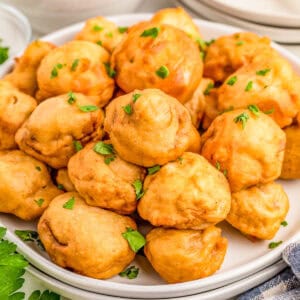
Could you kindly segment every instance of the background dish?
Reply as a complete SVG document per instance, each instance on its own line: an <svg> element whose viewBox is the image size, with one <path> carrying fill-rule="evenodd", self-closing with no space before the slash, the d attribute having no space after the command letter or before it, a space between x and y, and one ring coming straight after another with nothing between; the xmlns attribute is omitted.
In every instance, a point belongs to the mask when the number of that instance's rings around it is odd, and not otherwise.
<svg viewBox="0 0 300 300"><path fill-rule="evenodd" d="M91 291L117 296L148 298L162 298L184 296L206 291L217 288L241 279L250 275L270 265L278 260L282 250L287 244L300 238L300 221L297 214L300 210L300 203L297 196L299 192L299 181L293 181L289 182L282 182L285 189L289 196L291 204L291 208L287 218L289 227L281 228L274 240L282 240L283 242L279 247L273 250L268 249L268 241L262 241L254 243L241 236L237 231L226 224L221 225L224 231L224 235L229 238L230 242L228 252L221 270L214 275L200 280L177 284L168 285L161 281L156 273L150 272L151 266L145 262L144 258L139 256L133 264L140 267L141 273L139 277L135 280L130 281L119 277L118 276L106 281L92 279L75 274L61 268L50 262L44 253L38 253L36 249L25 244L16 237L13 232L16 229L27 229L34 228L35 224L23 222L11 216L0 214L0 221L8 230L7 237L18 245L20 252L26 256L29 261L39 269L52 276L64 282L77 287ZM197 25L199 26L206 40L222 35L240 31L240 29L224 25L204 21L196 20ZM76 32L79 31L83 24L76 24L44 37L44 39L52 42L56 44L61 44L68 40L72 39ZM139 14L135 15L126 15L109 18L119 25L125 26L148 18L152 15L144 14ZM272 45L295 66L296 71L300 72L300 60L278 45ZM1 73L0 71L0 76L7 72L10 66Z"/></svg>

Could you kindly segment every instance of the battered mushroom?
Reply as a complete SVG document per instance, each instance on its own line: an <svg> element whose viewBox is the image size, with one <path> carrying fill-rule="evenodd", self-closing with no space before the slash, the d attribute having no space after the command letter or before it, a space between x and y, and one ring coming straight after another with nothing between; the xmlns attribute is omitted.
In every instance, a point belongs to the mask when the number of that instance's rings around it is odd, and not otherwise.
<svg viewBox="0 0 300 300"><path fill-rule="evenodd" d="M177 8L169 8L163 9L159 11L152 17L151 21L160 25L163 24L171 25L178 28L179 29L183 30L187 34L195 40L197 40L201 35L200 31L197 26L192 19L187 13L185 10L180 7L175 7Z"/></svg>
<svg viewBox="0 0 300 300"><path fill-rule="evenodd" d="M22 219L27 221L32 220L40 216L53 198L62 193L52 182L48 171L46 165L18 150L14 150L10 151L0 151L0 212L13 214Z"/></svg>
<svg viewBox="0 0 300 300"><path fill-rule="evenodd" d="M110 67L109 62L109 53L103 48L93 43L86 41L71 41L62 46L55 49L45 56L41 63L37 73L37 77L39 88L36 96L39 101L43 100L47 98L66 93L71 90L75 92L81 93L93 99L95 103L101 107L107 104L112 96L114 88L113 72Z"/></svg>
<svg viewBox="0 0 300 300"><path fill-rule="evenodd" d="M269 184L255 186L251 188L232 194L232 204L230 212L226 219L231 225L239 230L243 233L260 239L272 239L275 235L286 216L289 209L289 203L288 198L281 185L276 183L267 183Z"/></svg>
<svg viewBox="0 0 300 300"><path fill-rule="evenodd" d="M136 89L157 88L174 97L183 103L189 100L200 81L202 77L202 71L203 65L197 45L183 31L172 26L163 24L159 25L155 23L148 22L144 22L131 27L126 38L117 46L112 55L112 66L116 71L116 80L121 89L128 93Z"/></svg>
<svg viewBox="0 0 300 300"><path fill-rule="evenodd" d="M286 145L283 164L280 177L284 179L295 179L300 178L300 129L299 124L297 127L296 125L285 128L284 131L286 135Z"/></svg>
<svg viewBox="0 0 300 300"><path fill-rule="evenodd" d="M300 82L299 78L295 73L290 63L274 51L269 51L254 58L252 62L242 67L230 76L217 91L217 111L221 112L230 108L247 108L248 105L255 104L263 111L268 113L277 123L280 127L284 127L290 125L300 109Z"/></svg>
<svg viewBox="0 0 300 300"><path fill-rule="evenodd" d="M104 115L101 109L94 105L91 105L91 101L83 95L78 93L71 93L48 99L40 104L37 107L29 118L18 131L16 135L16 141L21 150L34 157L48 164L54 168L59 168L66 167L69 159L73 155L82 148L82 146L90 141L100 139L103 133L102 127Z"/></svg>
<svg viewBox="0 0 300 300"><path fill-rule="evenodd" d="M127 30L127 27L117 27L116 24L104 18L104 17L99 16L94 18L87 20L84 27L75 37L75 39L80 40L84 40L92 42L104 47L107 51L112 52L115 47L120 43L124 36L124 34Z"/></svg>
<svg viewBox="0 0 300 300"><path fill-rule="evenodd" d="M70 159L68 166L69 175L77 190L89 205L97 206L115 211L122 214L130 214L136 210L137 197L134 186L137 181L141 183L144 178L144 169L123 160L118 156L109 141L104 142L91 143Z"/></svg>
<svg viewBox="0 0 300 300"><path fill-rule="evenodd" d="M147 89L142 91L136 90L132 93L116 98L106 107L105 130L109 134L111 141L120 157L125 160L132 163L143 166L150 167L157 164L161 165L178 158L191 144L191 139L195 137L193 132L193 128L190 116L186 108L180 104L177 100L156 89Z"/></svg>
<svg viewBox="0 0 300 300"><path fill-rule="evenodd" d="M17 131L35 108L37 104L35 100L30 96L23 93L19 91L15 88L8 82L4 81L0 81L0 150L3 150L16 148L15 138L15 134Z"/></svg>
<svg viewBox="0 0 300 300"><path fill-rule="evenodd" d="M54 44L44 41L36 40L31 43L25 50L23 54L20 58L16 58L15 65L13 71L4 77L4 79L9 81L16 87L21 91L32 96L34 96L38 88L37 83L37 70L42 60L51 50L55 48Z"/></svg>
<svg viewBox="0 0 300 300"><path fill-rule="evenodd" d="M216 118L202 137L202 149L201 154L211 162L216 167L226 173L232 191L236 192L254 185L267 183L272 181L279 177L282 165L286 140L284 132L280 128L270 117L261 112L257 112L256 107L252 105L251 110L236 110L224 113Z"/></svg>
<svg viewBox="0 0 300 300"><path fill-rule="evenodd" d="M88 206L77 193L67 193L55 198L39 220L38 227L38 232L41 240L47 252L52 260L60 266L71 270L77 273L91 277L101 279L109 278L121 272L134 258L135 254L130 248L128 243L122 235L129 228L136 229L136 224L131 218L119 215L115 213L99 208Z"/></svg>
<svg viewBox="0 0 300 300"><path fill-rule="evenodd" d="M71 192L76 191L76 190L72 182L69 177L67 168L62 168L57 171L56 180L56 182L58 186L59 189L64 190L68 192ZM77 170L81 170L81 166L80 168Z"/></svg>
<svg viewBox="0 0 300 300"><path fill-rule="evenodd" d="M207 49L204 64L204 76L211 78L215 81L219 82L223 82L229 75L233 73L242 66L248 63L257 55L263 51L270 49L270 40L265 37L261 37L253 33L247 32L241 32L221 37L216 39Z"/></svg>
<svg viewBox="0 0 300 300"><path fill-rule="evenodd" d="M162 226L171 227L179 229L203 229L215 224L225 219L230 209L231 196L229 186L224 175L220 172L201 156L197 154L186 152L177 161L169 163L161 167L159 171L152 175L148 175L145 180L143 189L145 193L138 204L138 211L140 216L155 226Z"/></svg>
<svg viewBox="0 0 300 300"><path fill-rule="evenodd" d="M146 237L147 242L144 249L145 254L155 270L158 272L161 277L169 283L176 283L194 280L209 276L217 271L222 265L227 249L227 240L221 236L221 229L212 226L202 231L166 229L160 228L153 229Z"/></svg>

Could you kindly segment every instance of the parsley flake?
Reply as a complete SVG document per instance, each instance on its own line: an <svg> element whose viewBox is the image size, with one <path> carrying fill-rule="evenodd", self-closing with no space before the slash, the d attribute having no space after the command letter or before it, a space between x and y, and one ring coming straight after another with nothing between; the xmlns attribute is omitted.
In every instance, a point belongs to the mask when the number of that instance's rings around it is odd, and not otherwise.
<svg viewBox="0 0 300 300"><path fill-rule="evenodd" d="M273 249L277 247L281 244L282 244L282 241L278 241L280 242L273 242L269 243L268 247L270 248L268 249Z"/></svg>
<svg viewBox="0 0 300 300"><path fill-rule="evenodd" d="M113 69L111 67L109 62L105 62L107 63L104 63L105 68L107 73L109 77L114 78L116 74L116 71Z"/></svg>
<svg viewBox="0 0 300 300"><path fill-rule="evenodd" d="M39 235L36 231L28 230L15 230L15 233L22 241L27 242L32 242L36 243L36 244L41 250L45 250L45 249L39 237Z"/></svg>
<svg viewBox="0 0 300 300"><path fill-rule="evenodd" d="M100 108L94 105L86 105L84 106L78 106L79 109L84 112L93 112L99 109Z"/></svg>
<svg viewBox="0 0 300 300"><path fill-rule="evenodd" d="M97 45L102 46L102 41L100 40L96 42Z"/></svg>
<svg viewBox="0 0 300 300"><path fill-rule="evenodd" d="M124 271L119 273L119 276L122 277L127 277L129 279L134 279L138 276L139 270L140 269L135 267L135 266L131 266L129 267Z"/></svg>
<svg viewBox="0 0 300 300"><path fill-rule="evenodd" d="M108 165L113 161L115 160L115 156L109 156L104 158L104 162L107 166Z"/></svg>
<svg viewBox="0 0 300 300"><path fill-rule="evenodd" d="M182 164L183 160L183 157L180 157L177 159L180 164Z"/></svg>
<svg viewBox="0 0 300 300"><path fill-rule="evenodd" d="M252 81L249 81L246 86L245 89L246 92L250 91L251 89L252 91L253 83Z"/></svg>
<svg viewBox="0 0 300 300"><path fill-rule="evenodd" d="M228 172L225 168L225 170L223 170L223 173L226 178L228 173Z"/></svg>
<svg viewBox="0 0 300 300"><path fill-rule="evenodd" d="M127 104L127 105L122 107L125 113L129 115L131 115L133 111L132 112L132 108L131 104Z"/></svg>
<svg viewBox="0 0 300 300"><path fill-rule="evenodd" d="M259 107L258 109L257 105L251 104L253 105L249 105L248 108L255 116L259 116L259 111L260 113Z"/></svg>
<svg viewBox="0 0 300 300"><path fill-rule="evenodd" d="M134 104L136 102L141 95L142 94L133 94L132 97Z"/></svg>
<svg viewBox="0 0 300 300"><path fill-rule="evenodd" d="M58 76L58 70L63 68L64 65L60 63L59 63L55 65L52 70L51 73L50 79L52 79Z"/></svg>
<svg viewBox="0 0 300 300"><path fill-rule="evenodd" d="M143 31L143 33L139 36L144 37L150 37L155 38L157 37L160 30L158 27L154 27Z"/></svg>
<svg viewBox="0 0 300 300"><path fill-rule="evenodd" d="M75 59L72 64L71 67L71 71L74 71L72 72L76 71L77 68L79 63L79 59Z"/></svg>
<svg viewBox="0 0 300 300"><path fill-rule="evenodd" d="M257 74L255 75L264 76L269 72L272 70L270 69L261 69L263 70L259 70L255 73Z"/></svg>
<svg viewBox="0 0 300 300"><path fill-rule="evenodd" d="M130 247L135 253L139 251L146 243L146 241L143 235L136 230L131 229L133 228L127 227L126 230L126 232L122 233L122 235L128 242Z"/></svg>
<svg viewBox="0 0 300 300"><path fill-rule="evenodd" d="M288 222L284 220L284 221L281 222L281 226L286 227L288 224Z"/></svg>
<svg viewBox="0 0 300 300"><path fill-rule="evenodd" d="M93 31L98 32L102 31L104 28L98 25L94 25L93 27Z"/></svg>
<svg viewBox="0 0 300 300"><path fill-rule="evenodd" d="M71 91L70 91L67 96L68 96L68 100L67 100L69 104L71 104L75 103L76 99L76 98L75 94Z"/></svg>
<svg viewBox="0 0 300 300"><path fill-rule="evenodd" d="M227 82L227 85L233 86L237 81L237 76L235 76L231 77Z"/></svg>
<svg viewBox="0 0 300 300"><path fill-rule="evenodd" d="M263 111L265 112L263 113L268 115L273 113L274 112L274 108L271 109L267 111Z"/></svg>
<svg viewBox="0 0 300 300"><path fill-rule="evenodd" d="M45 199L41 198L37 200L34 200L36 204L40 207L42 207L42 206L44 202L44 200Z"/></svg>
<svg viewBox="0 0 300 300"><path fill-rule="evenodd" d="M215 88L214 87L214 83L210 82L210 84L209 82L206 88L203 93L203 94L207 96L208 95L210 94L211 89Z"/></svg>
<svg viewBox="0 0 300 300"><path fill-rule="evenodd" d="M36 166L35 168L37 171L41 171L41 167L40 166Z"/></svg>
<svg viewBox="0 0 300 300"><path fill-rule="evenodd" d="M118 27L118 29L119 33L123 34L124 33L128 30L128 27Z"/></svg>
<svg viewBox="0 0 300 300"><path fill-rule="evenodd" d="M97 143L96 143L93 149L96 153L103 155L108 155L115 154L115 151L112 144L107 144L101 141Z"/></svg>
<svg viewBox="0 0 300 300"><path fill-rule="evenodd" d="M59 190L63 190L64 192L65 189L63 185L64 184L58 184L57 187Z"/></svg>
<svg viewBox="0 0 300 300"><path fill-rule="evenodd" d="M78 152L83 149L83 147L80 141L75 141L77 140L73 141L73 145L76 151L77 152Z"/></svg>
<svg viewBox="0 0 300 300"><path fill-rule="evenodd" d="M63 208L71 210L73 209L75 202L75 198L73 197L75 196L71 197L68 201L64 203Z"/></svg>
<svg viewBox="0 0 300 300"><path fill-rule="evenodd" d="M159 171L161 167L159 166L161 165L156 165L147 169L148 173L148 175L150 175L154 174Z"/></svg>
<svg viewBox="0 0 300 300"><path fill-rule="evenodd" d="M3 64L9 57L9 48L7 47L0 47L0 64Z"/></svg>
<svg viewBox="0 0 300 300"><path fill-rule="evenodd" d="M237 41L236 44L238 46L240 46L244 44L244 41Z"/></svg>
<svg viewBox="0 0 300 300"><path fill-rule="evenodd" d="M163 79L164 79L169 76L169 69L167 67L163 65L164 66L162 66L158 69L156 71L156 75Z"/></svg>
<svg viewBox="0 0 300 300"><path fill-rule="evenodd" d="M219 162L217 160L215 165L216 167L216 169L220 171L221 170L221 166Z"/></svg>
<svg viewBox="0 0 300 300"><path fill-rule="evenodd" d="M234 122L237 123L242 123L242 129L244 129L247 121L249 119L249 115L245 112L243 112L243 113L234 118Z"/></svg>
<svg viewBox="0 0 300 300"><path fill-rule="evenodd" d="M134 187L136 195L136 199L138 200L143 197L144 193L143 188L143 184L141 180L139 179L138 179L134 181L132 185Z"/></svg>

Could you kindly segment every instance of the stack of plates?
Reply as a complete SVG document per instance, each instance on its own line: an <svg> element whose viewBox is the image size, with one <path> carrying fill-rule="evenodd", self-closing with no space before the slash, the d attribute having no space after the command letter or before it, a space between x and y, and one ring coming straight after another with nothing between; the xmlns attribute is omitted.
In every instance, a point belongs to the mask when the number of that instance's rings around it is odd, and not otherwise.
<svg viewBox="0 0 300 300"><path fill-rule="evenodd" d="M265 35L278 42L285 43L300 43L300 1L296 0L288 0L284 1L278 0L262 0L258 1L246 0L241 0L237 1L233 0L177 0L175 4L182 6L186 9L203 18L233 25L238 26L247 30L255 32L262 35Z"/></svg>

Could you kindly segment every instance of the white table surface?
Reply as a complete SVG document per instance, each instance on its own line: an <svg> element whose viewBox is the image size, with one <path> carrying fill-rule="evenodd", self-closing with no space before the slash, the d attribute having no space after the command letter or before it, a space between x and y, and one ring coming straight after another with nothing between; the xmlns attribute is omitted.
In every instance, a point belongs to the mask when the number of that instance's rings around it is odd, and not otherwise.
<svg viewBox="0 0 300 300"><path fill-rule="evenodd" d="M139 6L136 12L153 12L161 8L174 6L173 2L170 0L147 0L143 2L143 4ZM41 281L37 280L30 275L31 274L26 273L24 277L25 279L25 283L22 289L26 294L26 298L24 299L27 299L31 292L38 289L39 290L43 290L46 288L45 287ZM300 45L282 45L286 48L292 52L300 57Z"/></svg>

